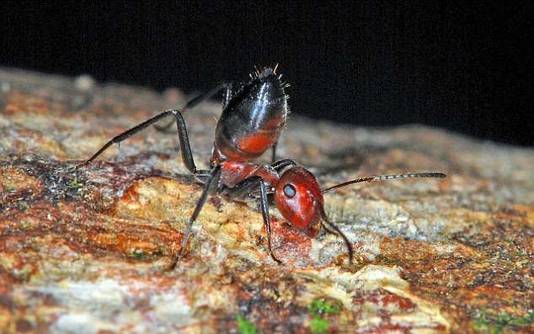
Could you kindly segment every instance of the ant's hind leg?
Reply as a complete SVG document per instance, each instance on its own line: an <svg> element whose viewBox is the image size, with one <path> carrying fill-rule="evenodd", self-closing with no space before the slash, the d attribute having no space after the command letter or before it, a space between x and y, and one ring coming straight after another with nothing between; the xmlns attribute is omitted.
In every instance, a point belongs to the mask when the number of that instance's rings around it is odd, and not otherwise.
<svg viewBox="0 0 534 334"><path fill-rule="evenodd" d="M276 161L276 153L278 142L275 142L272 147L271 162L271 164L274 164Z"/></svg>
<svg viewBox="0 0 534 334"><path fill-rule="evenodd" d="M212 89L203 93L188 101L185 105L181 110L184 112L196 106L202 102L214 96L223 89L225 89L224 97L223 102L223 109L226 107L231 97L232 84L229 82L225 82L219 84ZM172 120L163 126L155 125L154 126L157 130L163 132L167 131L172 125Z"/></svg>
<svg viewBox="0 0 534 334"><path fill-rule="evenodd" d="M196 175L201 172L197 170L195 165L184 119L179 110L167 110L132 128L116 136L109 141L87 160L78 165L77 167L81 167L90 163L94 160L113 144L119 143L162 119L169 116L175 116L182 157L184 163L190 172Z"/></svg>
<svg viewBox="0 0 534 334"><path fill-rule="evenodd" d="M116 136L99 149L99 150L88 159L76 167L80 167L86 165L90 163L94 160L112 145L116 143L119 143L140 131L153 124L166 117L173 115L175 111L173 110L167 110L128 130Z"/></svg>

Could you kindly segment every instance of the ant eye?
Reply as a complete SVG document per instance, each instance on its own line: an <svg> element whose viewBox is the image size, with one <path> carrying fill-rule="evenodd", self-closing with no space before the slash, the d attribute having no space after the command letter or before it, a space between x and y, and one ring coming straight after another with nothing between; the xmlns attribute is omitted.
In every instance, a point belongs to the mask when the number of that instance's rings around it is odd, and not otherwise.
<svg viewBox="0 0 534 334"><path fill-rule="evenodd" d="M285 195L290 198L294 197L296 194L296 190L294 186L290 184L288 184L284 186L283 190Z"/></svg>

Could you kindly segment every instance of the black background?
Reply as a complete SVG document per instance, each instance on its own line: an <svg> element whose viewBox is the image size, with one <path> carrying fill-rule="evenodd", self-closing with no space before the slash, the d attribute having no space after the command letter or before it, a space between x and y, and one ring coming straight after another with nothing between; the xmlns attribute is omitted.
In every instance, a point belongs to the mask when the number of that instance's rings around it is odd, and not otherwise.
<svg viewBox="0 0 534 334"><path fill-rule="evenodd" d="M71 75L90 74L100 81L115 81L151 86L159 90L174 85L189 92L205 90L222 80L241 80L247 78L254 65L270 65L280 63L279 70L291 85L288 90L292 112L318 118L364 125L380 126L417 123L442 127L486 139L522 145L534 145L534 123L529 119L534 110L533 87L534 61L532 20L534 13L532 1L513 1L508 3L419 2L335 2L325 1L280 3L271 1L183 2L77 2L71 5L46 5L16 1L1 3L1 35L0 66L10 66Z"/></svg>

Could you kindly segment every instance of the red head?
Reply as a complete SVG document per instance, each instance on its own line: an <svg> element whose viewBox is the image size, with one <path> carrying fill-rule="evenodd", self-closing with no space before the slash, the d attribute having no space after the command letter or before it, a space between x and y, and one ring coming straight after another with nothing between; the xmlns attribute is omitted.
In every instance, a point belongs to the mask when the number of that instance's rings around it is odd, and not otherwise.
<svg viewBox="0 0 534 334"><path fill-rule="evenodd" d="M339 228L328 220L323 207L323 198L322 191L314 175L303 167L293 166L285 171L281 176L275 188L274 198L276 206L281 214L294 226L302 230L311 237L316 236L320 230L320 226L324 226L327 231L341 236L345 243L349 254L349 261L352 262L353 253L351 244L347 238Z"/></svg>
<svg viewBox="0 0 534 334"><path fill-rule="evenodd" d="M312 173L302 167L295 166L288 169L283 173L275 188L274 198L276 206L281 214L294 226L305 231L309 236L314 236L319 232L318 225L321 218L323 203L323 198L320 187L316 179Z"/></svg>

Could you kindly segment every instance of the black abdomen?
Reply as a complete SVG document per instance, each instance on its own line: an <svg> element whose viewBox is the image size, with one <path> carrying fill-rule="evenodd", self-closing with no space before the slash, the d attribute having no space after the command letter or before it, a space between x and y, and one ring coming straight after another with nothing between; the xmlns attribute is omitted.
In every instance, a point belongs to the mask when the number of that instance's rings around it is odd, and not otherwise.
<svg viewBox="0 0 534 334"><path fill-rule="evenodd" d="M257 158L276 143L280 133L285 124L288 111L287 102L287 97L284 91L285 85L272 69L268 68L255 75L251 81L240 89L232 98L223 112L217 124L212 162L226 160L251 160Z"/></svg>

